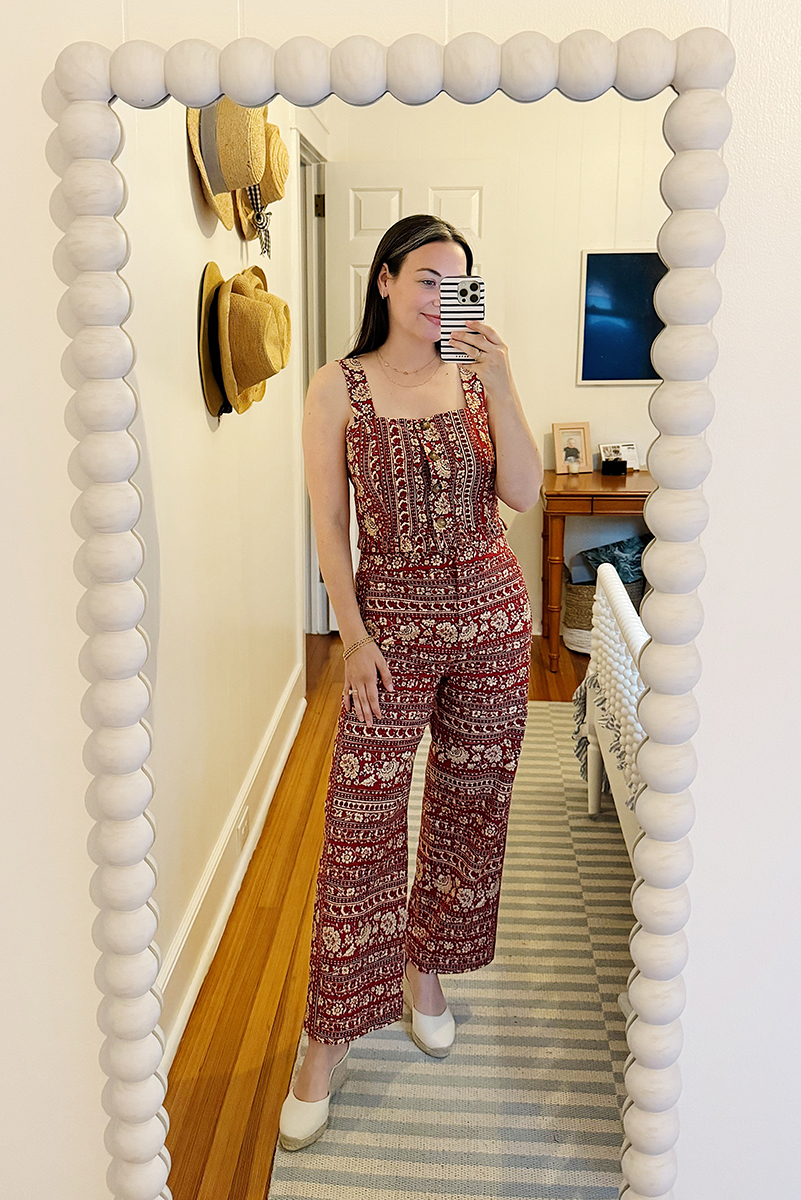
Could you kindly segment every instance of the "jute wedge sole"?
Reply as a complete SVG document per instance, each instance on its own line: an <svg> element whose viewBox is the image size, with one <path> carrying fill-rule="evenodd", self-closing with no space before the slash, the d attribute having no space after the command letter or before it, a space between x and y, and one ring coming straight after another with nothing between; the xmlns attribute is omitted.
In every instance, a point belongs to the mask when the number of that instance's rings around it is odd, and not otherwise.
<svg viewBox="0 0 801 1200"><path fill-rule="evenodd" d="M455 1036L455 1023L450 1009L447 1005L442 1015L433 1016L421 1013L414 1007L412 990L404 967L403 988L404 1002L411 1012L412 1024L412 1037L416 1045L428 1055L440 1058L448 1056L452 1048Z"/></svg>
<svg viewBox="0 0 801 1200"><path fill-rule="evenodd" d="M298 1099L291 1087L282 1107L279 1126L279 1143L284 1149L292 1151L300 1149L311 1144L321 1137L328 1125L329 1105L330 1100L347 1077L347 1062L350 1046L343 1057L332 1069L330 1074L328 1095L319 1101L303 1101Z"/></svg>

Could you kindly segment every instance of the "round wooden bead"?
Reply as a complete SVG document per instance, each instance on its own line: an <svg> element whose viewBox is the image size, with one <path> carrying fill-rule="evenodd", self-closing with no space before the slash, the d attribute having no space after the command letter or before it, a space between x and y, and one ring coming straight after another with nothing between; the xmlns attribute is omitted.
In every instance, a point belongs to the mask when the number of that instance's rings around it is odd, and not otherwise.
<svg viewBox="0 0 801 1200"><path fill-rule="evenodd" d="M141 541L131 532L111 534L93 534L80 549L83 563L97 582L105 583L120 582L133 579L141 568L143 560L143 549Z"/></svg>
<svg viewBox="0 0 801 1200"><path fill-rule="evenodd" d="M147 948L156 934L157 924L156 914L146 905L132 912L122 912L106 909L99 913L92 926L92 936L94 944L101 952L130 955L139 953ZM124 1034L115 1029L107 1031L116 1036L144 1036L153 1026L135 1035Z"/></svg>
<svg viewBox="0 0 801 1200"><path fill-rule="evenodd" d="M93 483L82 494L79 500L80 511L85 521L94 531L108 533L120 532L132 529L138 521L141 511L141 498L139 492L127 481L111 483Z"/></svg>
<svg viewBox="0 0 801 1200"><path fill-rule="evenodd" d="M127 429L136 414L136 396L129 383L122 378L108 380L85 380L74 394L73 400L78 418L89 431L119 431Z"/></svg>
<svg viewBox="0 0 801 1200"><path fill-rule="evenodd" d="M722 287L710 268L687 267L671 269L660 279L654 291L653 304L661 320L668 325L701 325L709 322L719 309L722 299Z"/></svg>
<svg viewBox="0 0 801 1200"><path fill-rule="evenodd" d="M127 261L129 249L126 232L113 216L77 216L72 222L64 237L65 248L74 267L79 271L116 271Z"/></svg>
<svg viewBox="0 0 801 1200"><path fill-rule="evenodd" d="M90 897L97 907L103 908L107 906L117 909L130 910L139 908L149 900L156 884L155 873L149 860L145 860L129 867L114 867L108 866L98 867L90 881Z"/></svg>
<svg viewBox="0 0 801 1200"><path fill-rule="evenodd" d="M108 104L98 101L78 101L66 106L59 119L58 136L65 153L72 159L95 159L112 160L119 149L122 141L122 127L118 116Z"/></svg>
<svg viewBox="0 0 801 1200"><path fill-rule="evenodd" d="M633 890L632 899L633 910L636 918L648 932L663 935L675 933L686 926L690 913L690 897L686 885L682 884L675 888L655 888L643 882Z"/></svg>
<svg viewBox="0 0 801 1200"><path fill-rule="evenodd" d="M158 1070L144 1080L133 1082L124 1081L117 1078L109 1079L103 1089L101 1100L104 1111L110 1117L137 1123L148 1120L158 1112L165 1100L167 1087L164 1077ZM132 1003L129 1001L119 1001L115 998L106 997L102 1003Z"/></svg>
<svg viewBox="0 0 801 1200"><path fill-rule="evenodd" d="M134 39L122 43L113 51L110 62L110 82L115 94L126 103L138 109L148 109L158 106L166 100L169 94L165 76L165 52L160 46L144 40Z"/></svg>
<svg viewBox="0 0 801 1200"><path fill-rule="evenodd" d="M676 54L675 43L655 29L645 28L632 31L619 39L616 44L616 69L614 87L619 94L631 100L642 100L656 96L671 84L675 72Z"/></svg>
<svg viewBox="0 0 801 1200"><path fill-rule="evenodd" d="M660 181L660 190L665 204L673 211L680 209L716 209L727 192L729 180L728 169L718 153L710 150L688 150L677 152L664 168Z"/></svg>
<svg viewBox="0 0 801 1200"><path fill-rule="evenodd" d="M695 807L691 793L687 791L673 795L662 793L655 789L647 787L637 795L635 806L636 815L641 826L651 840L670 841L682 839L692 827L695 817ZM656 883L655 879L649 876L647 881Z"/></svg>
<svg viewBox="0 0 801 1200"><path fill-rule="evenodd" d="M77 450L77 460L82 471L93 481L98 484L127 483L138 465L139 459L139 450L136 442L127 431L115 431L111 432L92 432L82 439Z"/></svg>
<svg viewBox="0 0 801 1200"><path fill-rule="evenodd" d="M645 503L643 515L651 532L660 540L685 542L694 540L705 530L709 517L709 508L704 494L698 489L670 489L660 486L650 494Z"/></svg>
<svg viewBox="0 0 801 1200"><path fill-rule="evenodd" d="M137 675L130 678L118 679L101 679L91 684L85 695L83 708L84 718L93 728L100 726L120 728L132 725L140 720L150 705L150 693L143 678Z"/></svg>
<svg viewBox="0 0 801 1200"><path fill-rule="evenodd" d="M557 86L559 91L569 99L584 101L594 99L604 94L615 84L617 49L615 43L597 30L585 29L574 32L563 39L559 45L559 70Z"/></svg>
<svg viewBox="0 0 801 1200"><path fill-rule="evenodd" d="M707 384L700 381L664 381L652 395L649 404L649 415L651 420L665 437L689 437L698 435L708 426L714 414L715 405L713 395Z"/></svg>
<svg viewBox="0 0 801 1200"><path fill-rule="evenodd" d="M149 804L153 794L152 781L145 771L139 770L126 775L101 774L95 777L89 785L86 795L86 808L90 815L97 821L108 819L116 821L126 821L131 820L143 813Z"/></svg>
<svg viewBox="0 0 801 1200"><path fill-rule="evenodd" d="M445 45L443 53L443 89L454 99L462 103L470 104L479 102L494 94L500 83L500 47L491 39L480 33L466 32L452 39Z"/></svg>
<svg viewBox="0 0 801 1200"><path fill-rule="evenodd" d="M688 953L687 938L683 930L670 935L661 935L653 934L644 929L639 929L630 940L630 951L634 962L642 974L651 978L664 981L679 975L686 965Z"/></svg>
<svg viewBox="0 0 801 1200"><path fill-rule="evenodd" d="M125 997L133 997L144 994L152 985L158 975L159 961L152 945L136 954L126 955L104 953L99 960L95 972L95 981L101 991ZM103 1071L128 1079L143 1078L157 1067L162 1055L155 1050L161 1050L158 1040L151 1034L148 1038L134 1043L114 1038L107 1039L105 1046L112 1048L118 1047L119 1061L103 1064ZM133 1047L147 1051L155 1057L146 1071L143 1064L136 1062L139 1057Z"/></svg>
<svg viewBox="0 0 801 1200"><path fill-rule="evenodd" d="M125 321L130 314L131 308L131 295L126 283L116 272L80 272L66 293L67 298L75 318L83 325L98 325L111 326L118 325Z"/></svg>
<svg viewBox="0 0 801 1200"><path fill-rule="evenodd" d="M408 34L398 39L389 46L387 52L387 87L391 94L403 104L416 105L427 103L440 93L443 87L443 47L424 34Z"/></svg>
<svg viewBox="0 0 801 1200"><path fill-rule="evenodd" d="M653 691L647 691L640 698L637 708L637 716L643 729L654 742L677 745L689 741L697 731L700 723L700 711L696 700L692 693L681 695L666 695Z"/></svg>
<svg viewBox="0 0 801 1200"><path fill-rule="evenodd" d="M718 346L716 338L707 326L684 325L669 325L661 331L652 344L651 357L654 368L664 380L703 380L713 370L718 358Z"/></svg>
<svg viewBox="0 0 801 1200"><path fill-rule="evenodd" d="M632 857L635 869L647 885L663 889L674 889L682 885L691 873L693 862L691 846L685 835L675 840L659 840L649 835L640 838L634 848ZM663 797L670 794L662 792ZM676 796L677 804L680 796Z"/></svg>
<svg viewBox="0 0 801 1200"><path fill-rule="evenodd" d="M642 1066L657 1070L665 1069L675 1063L679 1056L683 1045L683 1033L680 1020L660 1025L651 1025L645 1022L640 1017L636 1017L628 1026L626 1033L628 1044L638 1063Z"/></svg>
<svg viewBox="0 0 801 1200"><path fill-rule="evenodd" d="M676 152L691 149L703 149L720 150L732 128L732 113L726 98L714 89L693 89L678 96L667 109L663 122L663 134L666 142Z"/></svg>
<svg viewBox="0 0 801 1200"><path fill-rule="evenodd" d="M95 730L86 740L84 753L87 767L92 773L129 774L140 769L151 752L150 736L145 728L140 722L126 729L116 728L103 728Z"/></svg>
<svg viewBox="0 0 801 1200"><path fill-rule="evenodd" d="M221 50L219 58L219 74L221 90L235 103L245 107L257 107L268 103L276 94L274 70L274 60L275 52L272 46L256 38L244 37L232 41Z"/></svg>
<svg viewBox="0 0 801 1200"><path fill-rule="evenodd" d="M118 583L94 584L86 593L87 610L92 620L99 630L117 631L130 629L140 621L144 613L145 599L141 586L134 579Z"/></svg>
<svg viewBox="0 0 801 1200"><path fill-rule="evenodd" d="M533 31L521 31L508 39L501 45L500 68L500 88L509 97L520 102L530 102L543 98L557 86L559 67L559 51L557 45L543 34Z"/></svg>
<svg viewBox="0 0 801 1200"><path fill-rule="evenodd" d="M640 610L640 618L646 630L654 640L663 644L683 645L693 641L703 626L704 614L702 605L696 592L672 595L663 592L651 591L644 597Z"/></svg>
<svg viewBox="0 0 801 1200"><path fill-rule="evenodd" d="M663 694L680 695L690 691L698 682L701 672L701 662L697 649L693 643L677 646L665 645L651 641L642 651L638 665L644 685ZM655 759L657 743L649 743L653 748L647 755L648 762L656 768L657 761L667 770L668 755ZM682 788L664 786L655 778L648 781L659 790L676 791ZM675 747L664 747L665 751L678 749Z"/></svg>
<svg viewBox="0 0 801 1200"><path fill-rule="evenodd" d="M162 1005L156 993L152 990L134 998L127 998L105 995L98 1008L98 1024L104 1035L130 1040L140 1039L147 1036L159 1022L162 1010ZM155 1112L162 1103L163 1098L156 1100Z"/></svg>
<svg viewBox="0 0 801 1200"><path fill-rule="evenodd" d="M307 107L317 104L331 94L328 47L314 37L298 36L283 43L275 52L274 65L276 88L289 103Z"/></svg>
<svg viewBox="0 0 801 1200"><path fill-rule="evenodd" d="M632 1147L624 1152L621 1161L621 1166L626 1177L642 1195L657 1200L674 1185L677 1175L677 1161L675 1151L671 1149L664 1154L656 1155L643 1154Z"/></svg>
<svg viewBox="0 0 801 1200"><path fill-rule="evenodd" d="M154 841L154 828L148 816L143 813L128 821L113 820L103 820L98 822L90 832L87 842L90 857L97 865L124 866L135 865L149 853Z"/></svg>
<svg viewBox="0 0 801 1200"><path fill-rule="evenodd" d="M129 372L134 363L134 351L132 343L126 332L116 326L87 326L77 333L72 343L72 360L77 370L85 377L99 379L121 378Z"/></svg>
<svg viewBox="0 0 801 1200"><path fill-rule="evenodd" d="M92 668L96 678L121 679L137 675L145 663L148 653L148 645L141 632L136 627L120 631L103 631L93 634L85 644L84 653L86 664Z"/></svg>
<svg viewBox="0 0 801 1200"><path fill-rule="evenodd" d="M330 58L330 84L332 92L348 104L359 106L372 104L387 91L386 48L373 38L361 35L355 35L345 39L332 48Z"/></svg>
<svg viewBox="0 0 801 1200"><path fill-rule="evenodd" d="M651 979L638 971L628 985L628 993L629 999L635 1010L647 1022L653 1024L668 1023L678 1018L684 1009L686 998L686 988L682 975L666 980Z"/></svg>
<svg viewBox="0 0 801 1200"><path fill-rule="evenodd" d="M99 159L75 159L68 167L61 182L61 189L64 200L74 214L81 216L115 216L123 206L125 198L125 187L122 175L112 163Z"/></svg>
<svg viewBox="0 0 801 1200"><path fill-rule="evenodd" d="M623 1114L623 1124L626 1135L635 1149L647 1154L662 1154L675 1145L679 1134L679 1123L678 1110L675 1106L657 1113L652 1113L640 1108L634 1104L630 1104ZM627 1191L626 1196L632 1195Z"/></svg>
<svg viewBox="0 0 801 1200"><path fill-rule="evenodd" d="M113 1121L107 1126L104 1139L106 1148L111 1155L116 1155L128 1162L137 1163L146 1163L156 1155L164 1143L165 1135L164 1123L155 1115L147 1122L136 1124Z"/></svg>
<svg viewBox="0 0 801 1200"><path fill-rule="evenodd" d="M650 446L647 455L648 468L660 487L672 491L690 491L699 487L707 477L712 465L711 451L705 440L701 436L677 437L662 433Z"/></svg>
<svg viewBox="0 0 801 1200"><path fill-rule="evenodd" d="M89 41L78 41L67 46L58 55L54 69L55 83L66 100L71 102L85 100L108 102L113 94L110 85L109 68L111 53L106 47Z"/></svg>
<svg viewBox="0 0 801 1200"><path fill-rule="evenodd" d="M643 572L648 581L656 590L671 593L687 593L696 589L705 575L706 561L702 548L697 541L677 543L654 540L646 545L641 560Z"/></svg>
<svg viewBox="0 0 801 1200"><path fill-rule="evenodd" d="M735 53L731 41L722 31L709 27L698 27L684 33L676 39L676 68L672 82L675 90L680 93L696 88L723 90L734 71Z"/></svg>
<svg viewBox="0 0 801 1200"><path fill-rule="evenodd" d="M207 106L217 100L222 92L219 76L219 52L216 47L200 39L187 39L177 43L166 52L164 63L165 84L170 95L186 107L199 108Z"/></svg>
<svg viewBox="0 0 801 1200"><path fill-rule="evenodd" d="M112 1159L106 1175L106 1181L116 1200L158 1200L166 1183L169 1167L163 1156L159 1154L148 1163L130 1163L118 1157Z"/></svg>
<svg viewBox="0 0 801 1200"><path fill-rule="evenodd" d="M717 260L725 246L725 231L721 221L715 213L704 209L673 211L657 233L657 248L662 261L672 269L712 267Z"/></svg>

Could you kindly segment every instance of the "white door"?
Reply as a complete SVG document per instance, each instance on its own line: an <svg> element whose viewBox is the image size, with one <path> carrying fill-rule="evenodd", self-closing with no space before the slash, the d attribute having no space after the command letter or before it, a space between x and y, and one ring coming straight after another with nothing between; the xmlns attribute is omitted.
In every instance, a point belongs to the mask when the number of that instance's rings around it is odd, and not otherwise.
<svg viewBox="0 0 801 1200"><path fill-rule="evenodd" d="M442 217L461 231L472 248L474 257L472 273L486 278L486 321L504 328L505 281L503 277L503 255L508 192L508 167L503 159L467 160L418 159L413 161L329 162L325 164L326 320L327 361L347 355L360 324L369 269L379 241L390 226L403 217L423 212ZM353 489L351 484L351 541L354 570L358 564L357 529ZM331 629L337 628L333 608L329 608Z"/></svg>

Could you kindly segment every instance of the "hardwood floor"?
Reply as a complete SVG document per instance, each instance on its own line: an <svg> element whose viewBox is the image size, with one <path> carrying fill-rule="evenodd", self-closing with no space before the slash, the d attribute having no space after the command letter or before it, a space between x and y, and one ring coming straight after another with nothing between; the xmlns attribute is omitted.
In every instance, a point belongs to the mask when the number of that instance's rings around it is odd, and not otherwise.
<svg viewBox="0 0 801 1200"><path fill-rule="evenodd" d="M171 1120L167 1143L173 1160L169 1183L175 1200L263 1200L270 1176L280 1110L289 1085L304 1013L316 873L323 840L325 795L344 675L340 637L333 635L307 635L307 708L216 954L201 989L170 1070L166 1106ZM529 699L568 701L585 674L589 658L560 646L559 672L547 670L547 647L542 638L533 639Z"/></svg>

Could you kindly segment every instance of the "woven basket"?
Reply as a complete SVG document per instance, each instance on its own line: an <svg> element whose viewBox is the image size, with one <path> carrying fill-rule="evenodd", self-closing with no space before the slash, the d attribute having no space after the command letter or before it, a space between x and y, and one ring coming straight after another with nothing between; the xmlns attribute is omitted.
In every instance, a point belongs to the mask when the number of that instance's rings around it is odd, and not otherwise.
<svg viewBox="0 0 801 1200"><path fill-rule="evenodd" d="M576 652L589 654L591 650L592 611L596 585L594 581L575 585L571 580L569 570L563 564L562 636L566 647ZM638 613L645 589L645 578L623 585Z"/></svg>

